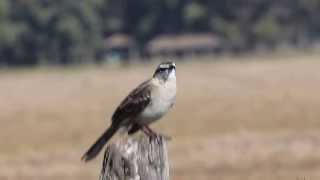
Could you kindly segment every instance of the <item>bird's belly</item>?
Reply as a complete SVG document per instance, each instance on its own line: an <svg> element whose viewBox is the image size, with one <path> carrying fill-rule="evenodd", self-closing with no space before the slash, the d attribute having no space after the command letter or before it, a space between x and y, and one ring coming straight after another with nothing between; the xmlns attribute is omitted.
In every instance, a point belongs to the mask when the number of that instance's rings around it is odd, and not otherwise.
<svg viewBox="0 0 320 180"><path fill-rule="evenodd" d="M173 100L155 99L142 113L139 119L139 123L145 125L143 124L148 124L159 119L165 114L166 114L171 107L173 103Z"/></svg>

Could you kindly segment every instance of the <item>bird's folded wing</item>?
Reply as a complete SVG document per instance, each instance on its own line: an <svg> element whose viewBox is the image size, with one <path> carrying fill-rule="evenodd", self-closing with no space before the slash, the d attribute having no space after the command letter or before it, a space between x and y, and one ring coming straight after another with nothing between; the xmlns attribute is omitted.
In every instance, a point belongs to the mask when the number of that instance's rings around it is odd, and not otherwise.
<svg viewBox="0 0 320 180"><path fill-rule="evenodd" d="M150 80L149 80L147 81L146 81L141 84L128 95L121 103L117 108L112 117L112 123L115 124L121 124L124 120L129 118L133 118L139 115L145 108L150 102L151 94L150 92L151 88L149 85Z"/></svg>

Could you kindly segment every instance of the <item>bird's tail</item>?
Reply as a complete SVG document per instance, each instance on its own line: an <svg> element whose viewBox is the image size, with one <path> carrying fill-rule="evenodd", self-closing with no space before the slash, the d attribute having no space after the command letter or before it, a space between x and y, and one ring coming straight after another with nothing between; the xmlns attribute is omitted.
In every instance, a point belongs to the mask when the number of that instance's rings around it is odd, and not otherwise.
<svg viewBox="0 0 320 180"><path fill-rule="evenodd" d="M82 157L81 159L86 162L96 157L101 150L111 137L115 134L118 129L117 127L111 125L99 138L89 149Z"/></svg>

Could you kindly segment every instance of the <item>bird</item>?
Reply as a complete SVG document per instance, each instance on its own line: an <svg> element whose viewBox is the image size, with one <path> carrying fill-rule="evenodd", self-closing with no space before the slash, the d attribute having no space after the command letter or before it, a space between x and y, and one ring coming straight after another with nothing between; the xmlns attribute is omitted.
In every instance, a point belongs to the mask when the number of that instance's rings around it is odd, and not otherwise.
<svg viewBox="0 0 320 180"><path fill-rule="evenodd" d="M174 104L176 100L176 94L177 90L176 83L176 67L175 62L169 61L167 62L163 62L158 65L152 77L142 83L130 92L128 96L123 99L123 100L114 112L111 118L111 125L107 129L84 154L81 159L86 162L96 157L103 148L104 146L113 136L119 129L124 129L127 134L131 135L141 130L150 137L155 137L156 133L149 127L150 124L158 120L168 112Z"/></svg>

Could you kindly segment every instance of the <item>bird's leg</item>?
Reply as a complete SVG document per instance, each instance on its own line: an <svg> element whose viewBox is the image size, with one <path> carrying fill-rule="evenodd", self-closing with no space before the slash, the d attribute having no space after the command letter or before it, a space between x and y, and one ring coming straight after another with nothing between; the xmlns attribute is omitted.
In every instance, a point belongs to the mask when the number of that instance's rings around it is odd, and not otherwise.
<svg viewBox="0 0 320 180"><path fill-rule="evenodd" d="M151 135L156 137L157 135L158 134L149 127L150 126L145 126L148 131L149 131Z"/></svg>
<svg viewBox="0 0 320 180"><path fill-rule="evenodd" d="M142 131L148 136L151 138L153 138L157 137L157 134L151 129L146 125L142 127Z"/></svg>
<svg viewBox="0 0 320 180"><path fill-rule="evenodd" d="M151 135L150 131L148 131L150 130L145 127L147 126L142 126L142 130L146 135L150 137Z"/></svg>
<svg viewBox="0 0 320 180"><path fill-rule="evenodd" d="M142 126L142 130L145 134L151 138L156 138L161 136L162 137L166 140L170 140L173 139L169 136L161 134L159 134L154 131L149 127L146 125L144 126Z"/></svg>
<svg viewBox="0 0 320 180"><path fill-rule="evenodd" d="M157 137L161 136L162 137L166 140L170 140L173 139L169 136L162 134L156 132L151 129L151 128L147 126L145 127L149 130L153 137Z"/></svg>

